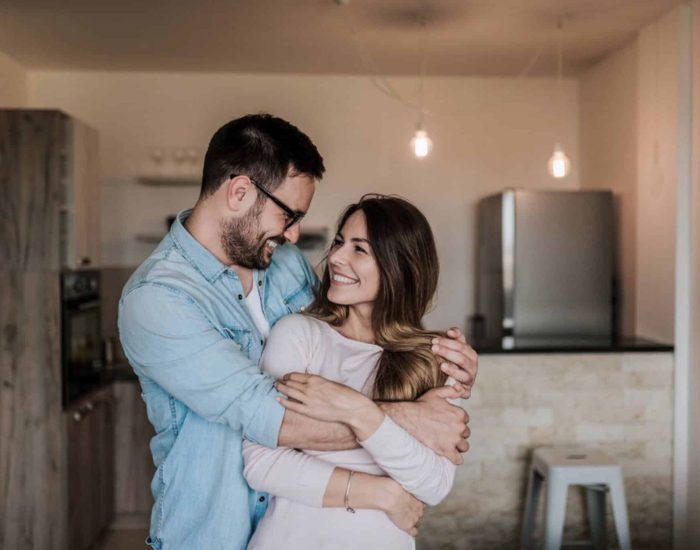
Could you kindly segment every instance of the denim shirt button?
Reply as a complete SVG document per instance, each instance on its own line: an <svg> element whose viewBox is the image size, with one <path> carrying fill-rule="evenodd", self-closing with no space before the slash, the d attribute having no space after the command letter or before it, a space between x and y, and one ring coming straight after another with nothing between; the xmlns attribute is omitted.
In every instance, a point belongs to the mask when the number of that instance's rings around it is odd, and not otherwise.
<svg viewBox="0 0 700 550"><path fill-rule="evenodd" d="M258 286L262 286L263 283L261 279L258 283Z"/></svg>
<svg viewBox="0 0 700 550"><path fill-rule="evenodd" d="M264 496L260 496L259 498L259 502L261 502L261 503L265 501L265 497Z"/></svg>
<svg viewBox="0 0 700 550"><path fill-rule="evenodd" d="M241 300L243 299L243 295L242 294L238 294L238 299Z"/></svg>

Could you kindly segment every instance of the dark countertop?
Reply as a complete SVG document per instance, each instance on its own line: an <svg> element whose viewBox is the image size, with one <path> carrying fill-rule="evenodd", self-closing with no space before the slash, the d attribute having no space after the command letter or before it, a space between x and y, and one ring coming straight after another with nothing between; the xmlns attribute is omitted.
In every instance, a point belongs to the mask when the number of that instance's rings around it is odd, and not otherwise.
<svg viewBox="0 0 700 550"><path fill-rule="evenodd" d="M617 339L612 339L545 337L530 338L522 337L511 338L511 342L495 340L483 340L470 343L478 353L483 355L488 354L547 353L608 353L651 352L673 352L673 345L638 337L628 337Z"/></svg>

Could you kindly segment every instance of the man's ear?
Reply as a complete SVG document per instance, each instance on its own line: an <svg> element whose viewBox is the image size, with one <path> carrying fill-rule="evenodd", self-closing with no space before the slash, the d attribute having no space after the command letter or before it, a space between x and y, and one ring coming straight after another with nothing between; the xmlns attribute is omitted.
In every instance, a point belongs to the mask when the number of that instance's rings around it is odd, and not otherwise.
<svg viewBox="0 0 700 550"><path fill-rule="evenodd" d="M252 193L252 185L248 177L244 176L238 176L229 179L224 183L228 208L233 211L238 212L247 210L251 199L254 200L254 193Z"/></svg>

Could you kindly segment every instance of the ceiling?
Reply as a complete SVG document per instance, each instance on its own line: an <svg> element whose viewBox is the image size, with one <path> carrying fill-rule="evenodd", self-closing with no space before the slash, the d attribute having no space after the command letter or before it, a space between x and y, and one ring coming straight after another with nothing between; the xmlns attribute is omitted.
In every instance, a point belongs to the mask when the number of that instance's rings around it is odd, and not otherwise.
<svg viewBox="0 0 700 550"><path fill-rule="evenodd" d="M557 20L564 21L561 33L565 74L575 74L633 39L638 29L680 4L682 0L193 0L0 0L0 50L30 69L136 71L166 71L355 74L418 74L424 58L426 75L546 75L556 73Z"/></svg>

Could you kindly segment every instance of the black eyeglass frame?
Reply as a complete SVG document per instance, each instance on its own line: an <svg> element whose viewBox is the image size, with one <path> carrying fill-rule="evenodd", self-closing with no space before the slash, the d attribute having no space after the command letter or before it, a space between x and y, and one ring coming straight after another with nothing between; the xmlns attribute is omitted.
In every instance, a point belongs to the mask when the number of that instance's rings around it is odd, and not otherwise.
<svg viewBox="0 0 700 550"><path fill-rule="evenodd" d="M289 220L285 225L284 229L287 230L302 220L306 214L305 212L294 210L287 205L268 191L258 182L250 176L246 176L256 188L280 208L288 216ZM236 178L237 174L231 174L230 179Z"/></svg>

